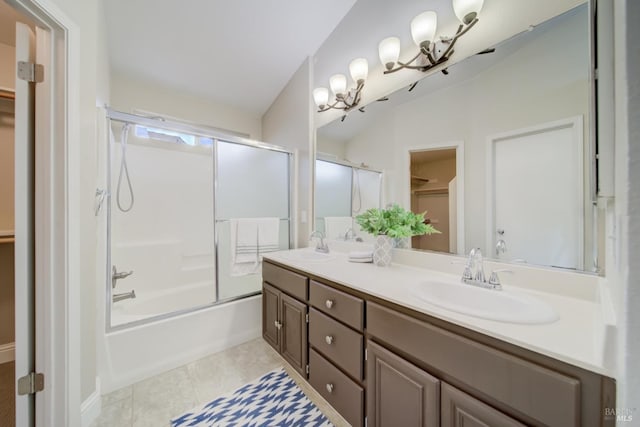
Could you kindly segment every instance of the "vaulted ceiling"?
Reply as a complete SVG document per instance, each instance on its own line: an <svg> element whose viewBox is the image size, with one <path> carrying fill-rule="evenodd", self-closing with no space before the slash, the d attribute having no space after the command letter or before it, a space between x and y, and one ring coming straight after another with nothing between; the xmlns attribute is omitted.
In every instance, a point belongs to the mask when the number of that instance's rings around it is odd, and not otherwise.
<svg viewBox="0 0 640 427"><path fill-rule="evenodd" d="M307 56L313 55L356 1L354 0L238 0L234 1L214 0L165 1L143 0L109 0L104 2L107 26L111 71L151 81L206 98L218 103L236 107L259 115L265 112Z"/></svg>

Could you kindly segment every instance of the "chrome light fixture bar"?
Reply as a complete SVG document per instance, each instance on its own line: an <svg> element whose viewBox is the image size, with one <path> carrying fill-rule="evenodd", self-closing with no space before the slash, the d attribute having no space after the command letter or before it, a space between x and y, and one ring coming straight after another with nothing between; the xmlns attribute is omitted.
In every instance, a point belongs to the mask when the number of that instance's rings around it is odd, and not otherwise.
<svg viewBox="0 0 640 427"><path fill-rule="evenodd" d="M351 76L356 86L354 88L347 90L347 79L345 75L341 74L333 75L330 79L330 88L334 95L335 99L332 103L329 103L329 89L322 87L314 89L313 94L314 101L318 107L318 112L323 112L332 109L338 109L348 111L352 109L358 105L361 99L361 93L368 74L368 61L364 58L357 58L351 62L349 68Z"/></svg>
<svg viewBox="0 0 640 427"><path fill-rule="evenodd" d="M404 69L414 69L425 72L446 62L454 52L453 48L458 39L469 31L478 21L478 16L485 0L452 0L453 8L456 15L461 22L454 37L441 36L439 41L435 41L437 26L437 14L432 11L424 12L416 16L411 22L411 32L414 43L418 46L419 52L410 60L406 63L399 61L400 49L400 39L396 37L389 37L381 41L379 45L379 57L385 69L384 74L388 74Z"/></svg>

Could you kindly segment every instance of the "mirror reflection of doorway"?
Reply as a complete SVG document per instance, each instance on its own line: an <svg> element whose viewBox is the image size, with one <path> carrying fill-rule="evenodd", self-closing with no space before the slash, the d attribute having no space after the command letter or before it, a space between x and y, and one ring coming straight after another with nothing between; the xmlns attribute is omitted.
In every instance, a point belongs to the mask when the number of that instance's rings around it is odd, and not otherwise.
<svg viewBox="0 0 640 427"><path fill-rule="evenodd" d="M424 218L442 233L440 234L412 237L412 248L421 249L452 253L457 253L457 237L456 230L457 226L456 167L456 148L451 148L410 152L411 196L411 211L418 213L427 212Z"/></svg>

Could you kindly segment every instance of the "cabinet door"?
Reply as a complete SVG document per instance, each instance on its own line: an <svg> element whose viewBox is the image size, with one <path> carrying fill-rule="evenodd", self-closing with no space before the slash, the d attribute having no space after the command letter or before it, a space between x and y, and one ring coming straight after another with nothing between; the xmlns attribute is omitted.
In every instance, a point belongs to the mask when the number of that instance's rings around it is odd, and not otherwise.
<svg viewBox="0 0 640 427"><path fill-rule="evenodd" d="M281 293L280 298L281 321L282 325L281 334L281 354L303 377L307 377L306 371L307 359L307 325L306 320L307 306L285 294Z"/></svg>
<svg viewBox="0 0 640 427"><path fill-rule="evenodd" d="M442 384L441 408L441 413L442 417L441 422L441 427L524 427L524 425L514 419L467 394L445 383Z"/></svg>
<svg viewBox="0 0 640 427"><path fill-rule="evenodd" d="M279 326L280 322L279 309L279 301L280 291L264 282L263 284L262 309L262 334L265 341L271 345L276 351L280 352L280 339Z"/></svg>
<svg viewBox="0 0 640 427"><path fill-rule="evenodd" d="M426 372L373 342L367 341L367 418L369 426L378 427L394 427L399 426L432 427L439 426L440 410L440 381Z"/></svg>

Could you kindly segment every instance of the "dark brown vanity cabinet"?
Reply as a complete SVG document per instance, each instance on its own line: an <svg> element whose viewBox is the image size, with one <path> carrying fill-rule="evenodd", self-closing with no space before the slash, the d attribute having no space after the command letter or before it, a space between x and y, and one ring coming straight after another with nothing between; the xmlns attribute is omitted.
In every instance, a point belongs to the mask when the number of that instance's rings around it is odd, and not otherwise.
<svg viewBox="0 0 640 427"><path fill-rule="evenodd" d="M364 386L364 300L331 287L312 279L310 283L309 301L311 306L309 310L309 344L310 348L309 379L310 384L353 426L364 426L364 401L365 397Z"/></svg>
<svg viewBox="0 0 640 427"><path fill-rule="evenodd" d="M605 408L615 408L615 380L433 317L307 274L266 262L263 266L263 337L300 372L305 372L308 354L308 382L352 425L374 427L475 426L510 427L514 426L613 427L616 419L606 416Z"/></svg>
<svg viewBox="0 0 640 427"><path fill-rule="evenodd" d="M367 341L367 375L368 383L367 387L368 427L391 427L400 426L433 427L440 425L440 395L441 381L428 373L372 341Z"/></svg>
<svg viewBox="0 0 640 427"><path fill-rule="evenodd" d="M263 337L283 358L303 376L307 376L308 341L307 328L307 321L308 309L305 303L285 293L283 288L298 296L305 296L307 292L307 278L273 265L265 263L263 267L263 297L262 301L263 315L262 327Z"/></svg>

